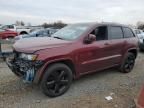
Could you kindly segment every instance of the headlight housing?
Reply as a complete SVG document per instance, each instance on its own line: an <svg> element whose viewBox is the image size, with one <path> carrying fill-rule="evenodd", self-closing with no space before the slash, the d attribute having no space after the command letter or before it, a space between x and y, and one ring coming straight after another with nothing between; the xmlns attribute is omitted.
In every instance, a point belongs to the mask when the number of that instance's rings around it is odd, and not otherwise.
<svg viewBox="0 0 144 108"><path fill-rule="evenodd" d="M19 57L20 58L25 60L29 60L33 61L36 60L37 56L38 55L33 54L29 54L21 53Z"/></svg>

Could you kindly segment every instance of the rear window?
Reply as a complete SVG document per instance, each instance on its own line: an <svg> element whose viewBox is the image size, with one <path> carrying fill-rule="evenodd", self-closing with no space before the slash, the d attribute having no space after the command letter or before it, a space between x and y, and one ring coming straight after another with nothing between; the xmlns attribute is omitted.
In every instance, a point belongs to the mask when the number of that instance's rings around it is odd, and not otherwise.
<svg viewBox="0 0 144 108"><path fill-rule="evenodd" d="M115 26L109 28L109 39L119 39L123 38L123 32L121 27L113 27Z"/></svg>
<svg viewBox="0 0 144 108"><path fill-rule="evenodd" d="M124 34L124 38L136 37L134 35L134 34L130 28L125 27L123 28Z"/></svg>

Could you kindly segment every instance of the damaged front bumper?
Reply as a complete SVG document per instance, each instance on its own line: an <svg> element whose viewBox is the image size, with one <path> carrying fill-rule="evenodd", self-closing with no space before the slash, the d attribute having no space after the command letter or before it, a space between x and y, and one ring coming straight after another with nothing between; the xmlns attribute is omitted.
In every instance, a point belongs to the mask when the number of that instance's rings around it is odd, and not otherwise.
<svg viewBox="0 0 144 108"><path fill-rule="evenodd" d="M28 82L29 83L33 82L34 78L36 74L36 73L41 66L43 65L43 61L39 61L35 60L36 61L32 61L20 59L16 58L18 59L14 59L8 58L7 57L6 62L8 66L12 71L12 72L18 76L23 78L24 82Z"/></svg>

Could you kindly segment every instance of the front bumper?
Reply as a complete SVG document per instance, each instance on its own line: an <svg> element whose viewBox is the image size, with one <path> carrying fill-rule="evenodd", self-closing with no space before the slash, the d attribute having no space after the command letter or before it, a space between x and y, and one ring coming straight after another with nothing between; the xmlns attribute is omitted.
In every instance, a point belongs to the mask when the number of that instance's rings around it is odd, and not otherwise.
<svg viewBox="0 0 144 108"><path fill-rule="evenodd" d="M13 64L11 59L7 58L6 59L6 63L11 70L14 74L20 77L21 75L22 77L22 73L18 72L17 67Z"/></svg>
<svg viewBox="0 0 144 108"><path fill-rule="evenodd" d="M41 61L31 61L19 59L13 59L7 58L6 61L6 63L10 69L11 69L13 73L19 77L22 77L25 82L31 82L29 83L33 82L34 78L36 73L43 64L43 62Z"/></svg>

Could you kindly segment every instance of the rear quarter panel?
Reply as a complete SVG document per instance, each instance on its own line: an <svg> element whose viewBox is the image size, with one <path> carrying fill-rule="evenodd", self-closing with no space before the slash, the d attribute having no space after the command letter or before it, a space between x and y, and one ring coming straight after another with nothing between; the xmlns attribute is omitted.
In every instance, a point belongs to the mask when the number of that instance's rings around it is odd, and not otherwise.
<svg viewBox="0 0 144 108"><path fill-rule="evenodd" d="M131 38L126 38L124 39L125 43L123 50L123 55L124 55L129 51L135 49L138 51L138 39L135 37Z"/></svg>

